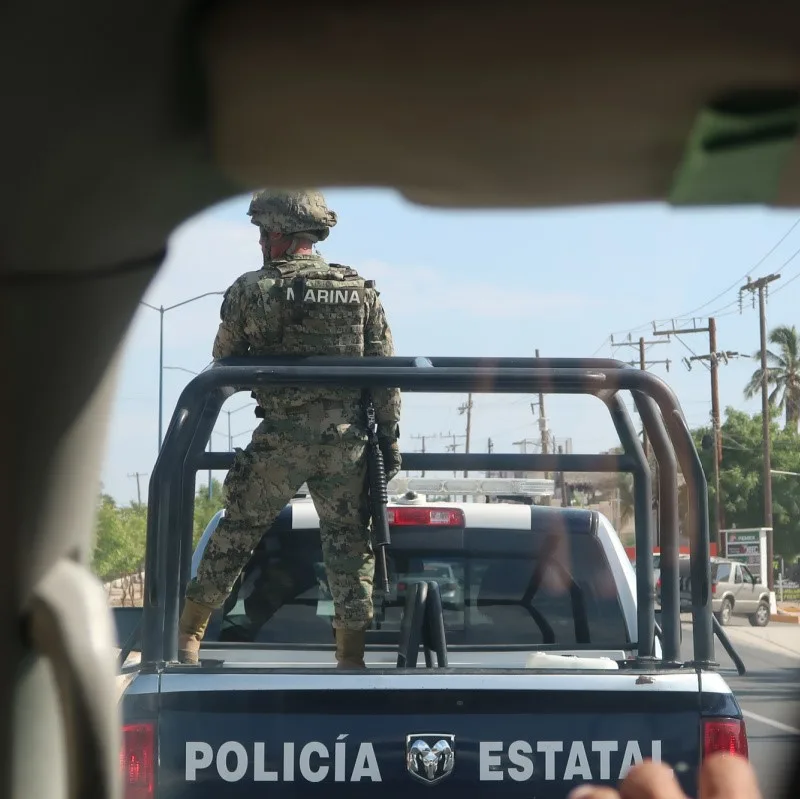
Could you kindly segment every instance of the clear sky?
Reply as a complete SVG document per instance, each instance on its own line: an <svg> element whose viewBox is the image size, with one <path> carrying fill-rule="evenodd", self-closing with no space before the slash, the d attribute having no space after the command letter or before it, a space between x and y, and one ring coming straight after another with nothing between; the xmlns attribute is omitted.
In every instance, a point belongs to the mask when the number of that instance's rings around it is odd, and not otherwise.
<svg viewBox="0 0 800 799"><path fill-rule="evenodd" d="M768 326L799 323L800 226L797 212L759 209L675 210L662 205L622 206L539 211L444 211L413 206L390 190L331 190L324 193L340 220L319 250L329 260L349 264L377 282L400 355L531 356L538 347L542 356L602 356L639 359L634 347L612 347L610 337L622 342L628 333L652 340L652 320L663 330L671 321L704 327L709 313L717 315L718 348L751 355L759 346L758 314L747 295L740 315L738 290L747 278L780 271L782 278L771 285L767 312ZM159 313L141 305L127 337L102 476L104 489L123 504L137 497L134 473L140 472L143 496L157 453ZM165 264L144 298L149 304L167 307L206 292L223 291L241 273L261 266L258 232L246 215L249 193L207 210L174 231ZM220 296L210 296L165 313L164 388L165 431L179 394L193 372L206 367L219 320ZM689 372L680 359L709 352L707 335L699 334L648 347L647 360L672 359L669 374L661 364L650 367L676 390L691 425L706 424L710 410L709 371L699 362ZM497 451L519 451L514 442L540 436L529 396L475 395L471 450L485 451L490 436ZM571 437L574 451L598 452L618 444L603 406L589 397L548 397L545 402L549 426L560 442ZM467 396L404 394L401 448L420 449L419 435L464 434L465 418L457 409ZM721 404L758 410L759 399L744 403L742 389L758 363L742 357L720 368ZM256 421L250 408L229 416L235 446L245 446ZM227 450L228 417L224 412L217 423L214 449ZM245 392L228 401L224 410L235 410L252 402ZM452 438L429 438L427 450L441 452Z"/></svg>

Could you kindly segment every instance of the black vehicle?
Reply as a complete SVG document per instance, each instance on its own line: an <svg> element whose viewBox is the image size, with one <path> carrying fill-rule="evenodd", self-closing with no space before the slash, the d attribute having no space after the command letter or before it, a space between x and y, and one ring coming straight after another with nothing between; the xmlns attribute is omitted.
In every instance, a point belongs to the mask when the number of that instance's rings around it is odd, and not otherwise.
<svg viewBox="0 0 800 799"><path fill-rule="evenodd" d="M151 480L144 610L130 642L141 641L141 662L128 668L122 695L126 796L165 799L312 795L355 797L383 789L409 796L432 788L443 797L486 795L561 799L576 785L588 780L613 784L635 763L650 757L671 763L688 796L695 796L697 770L704 755L719 750L747 752L747 736L739 705L715 667L708 585L708 522L704 480L671 391L658 379L615 362L518 359L314 359L217 363L190 383L180 399ZM597 394L608 405L625 451L623 455L404 455L404 469L631 471L636 491L637 570L633 570L609 521L596 512L518 504L430 503L393 507L388 592L376 591L376 617L368 636L366 674L334 670L330 599L321 565L318 520L310 502L294 499L265 534L224 608L214 616L201 649L200 667L176 663L177 621L183 590L220 515L216 516L193 553L191 518L195 471L228 466L231 454L203 452L223 401L236 391L268 382L398 386L405 391L459 391L478 384L496 391L538 391ZM694 661L682 663L679 648L676 452L694 496L693 518L698 526L692 601ZM655 622L649 469L617 390L632 390L660 464L662 625ZM135 611L120 609L120 629ZM442 586L458 583L445 604ZM407 580L430 571L433 578Z"/></svg>

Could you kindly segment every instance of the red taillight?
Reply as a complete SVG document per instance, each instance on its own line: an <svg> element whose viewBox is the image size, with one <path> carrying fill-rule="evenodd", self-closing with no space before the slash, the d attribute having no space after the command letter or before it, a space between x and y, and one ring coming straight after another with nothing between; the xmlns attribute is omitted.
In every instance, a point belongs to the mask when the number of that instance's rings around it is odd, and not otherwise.
<svg viewBox="0 0 800 799"><path fill-rule="evenodd" d="M659 577L656 583L656 591L660 592L661 590L662 581L660 577Z"/></svg>
<svg viewBox="0 0 800 799"><path fill-rule="evenodd" d="M155 734L154 723L135 723L123 726L123 738L120 756L120 765L122 773L124 799L151 799L154 794L154 783L155 779L154 766Z"/></svg>
<svg viewBox="0 0 800 799"><path fill-rule="evenodd" d="M703 721L703 753L704 757L720 752L740 755L747 758L749 754L746 726L743 720L731 719L708 719Z"/></svg>
<svg viewBox="0 0 800 799"><path fill-rule="evenodd" d="M715 595L716 594L717 584L716 582L712 582L711 585L711 591L712 595Z"/></svg>
<svg viewBox="0 0 800 799"><path fill-rule="evenodd" d="M396 526L434 526L445 527L464 526L464 515L461 509L447 508L402 507L388 508L388 516L389 524Z"/></svg>
<svg viewBox="0 0 800 799"><path fill-rule="evenodd" d="M398 588L396 589L401 591L406 590L406 583L404 582L399 582L396 587Z"/></svg>

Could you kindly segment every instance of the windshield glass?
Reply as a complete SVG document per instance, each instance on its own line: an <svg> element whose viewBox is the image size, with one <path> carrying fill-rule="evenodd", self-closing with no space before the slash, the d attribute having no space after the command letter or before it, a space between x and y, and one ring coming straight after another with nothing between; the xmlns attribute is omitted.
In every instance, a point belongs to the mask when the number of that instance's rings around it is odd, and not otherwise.
<svg viewBox="0 0 800 799"><path fill-rule="evenodd" d="M755 686L741 695L742 706L765 718L777 712L781 731L797 723L785 708L785 685L798 661L775 643L800 647L796 618L800 610L800 294L800 213L790 209L669 207L662 203L571 208L451 208L414 205L393 189L329 189L324 200L339 220L326 239L312 243L313 257L353 269L378 292L387 331L356 325L375 355L390 338L399 357L608 358L663 380L678 398L706 479L710 555L746 562L759 584L732 582L730 563L713 566L707 607L744 659ZM480 647L625 649L628 635L638 636L634 609L655 600L661 629L670 632L669 611L681 609L678 662L690 663L696 654L693 621L689 558L680 558L679 608L671 603L672 576L662 559L665 495L656 484L658 445L628 391L619 394L654 480L649 498L629 472L591 470L574 455L615 456L623 452L620 436L601 394L578 396L521 383L514 393L498 391L491 381L474 380L449 393L403 390L397 445L403 457L398 478L471 482L488 478L534 481L537 489L525 497L509 486L495 496L520 511L524 503L602 515L621 546L611 566L596 537L565 534L564 572L549 565L535 592L530 585L542 561L542 540L499 546L495 529L467 542L451 541L430 530L411 542L394 529L389 553L390 591L375 593L374 622L367 634L367 664L392 662L398 646L403 603L418 581L435 579L440 587L448 646L473 670L493 661L505 668L526 659L481 652ZM170 592L145 590L145 567L152 582L159 573L144 554L150 519L161 517L177 537L177 504L150 490L187 386L222 352L268 353L299 308L268 314L263 299L223 303L223 297L243 276L246 286L268 263L262 231L247 213L253 198L248 191L186 220L170 237L165 265L148 287L125 339L97 504L92 566L113 605L141 606L147 596L183 598L189 574L172 567L167 580L184 580ZM221 612L214 614L203 642L210 657L240 657L256 670L268 661L300 664L302 648L328 648L311 659L334 669L332 600L322 563L318 531L296 528L257 550ZM191 556L211 518L235 504L262 529L321 462L321 445L307 454L303 437L276 462L262 456L269 436L261 400L245 389L228 397L198 447L215 453L180 484L185 560ZM678 546L685 555L699 542L683 467L676 474ZM267 414L281 431L293 428L301 404L274 401ZM343 347L339 300L328 309L335 317L311 317L317 334L334 328L334 347ZM293 458L298 470L266 511L260 500ZM252 473L265 476L263 485L244 487L233 461L244 464L252 452ZM340 416L324 433L332 439L345 432L347 408L330 409L324 398L318 409ZM433 489L429 501L466 504L460 492ZM617 561L632 559L639 590L619 597L631 566ZM252 548L250 540L236 550L233 580ZM652 538L642 536L647 504L652 503ZM673 130L657 149L678 153ZM757 599L769 591L770 615L760 615ZM718 641L712 661L730 665ZM414 507L404 487L391 497ZM760 739L765 750L780 751L767 735ZM500 535L537 539L518 529ZM293 648L287 659L267 649Z"/></svg>

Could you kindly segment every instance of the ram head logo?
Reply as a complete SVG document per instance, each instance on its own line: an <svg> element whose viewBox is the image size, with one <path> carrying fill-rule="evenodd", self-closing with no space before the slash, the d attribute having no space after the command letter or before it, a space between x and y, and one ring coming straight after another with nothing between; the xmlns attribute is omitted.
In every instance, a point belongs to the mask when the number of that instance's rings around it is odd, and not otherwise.
<svg viewBox="0 0 800 799"><path fill-rule="evenodd" d="M406 736L406 757L407 769L413 777L427 784L437 783L452 773L454 767L455 749L455 736L448 734L413 734Z"/></svg>

